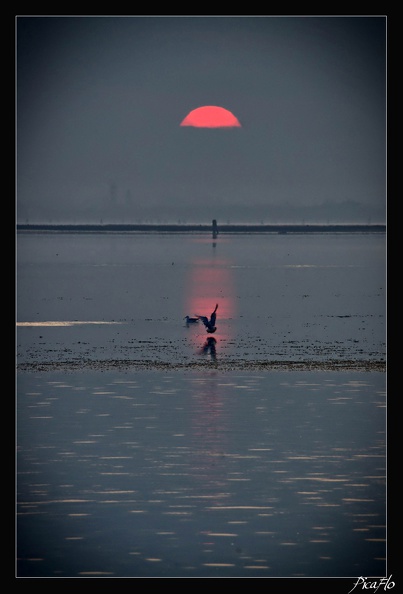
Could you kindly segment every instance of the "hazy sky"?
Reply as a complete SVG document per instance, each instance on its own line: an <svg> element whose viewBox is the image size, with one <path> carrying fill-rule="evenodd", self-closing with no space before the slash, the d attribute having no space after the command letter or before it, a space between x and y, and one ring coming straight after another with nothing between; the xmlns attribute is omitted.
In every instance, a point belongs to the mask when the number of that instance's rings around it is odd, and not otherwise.
<svg viewBox="0 0 403 594"><path fill-rule="evenodd" d="M287 208L353 201L361 203L368 216L385 209L386 109L386 17L100 17L17 17L17 219L106 220L113 213L128 221L153 215L168 220L238 219L269 216L272 208ZM207 104L228 108L240 121L242 128L220 129L180 128L180 123L190 110Z"/></svg>

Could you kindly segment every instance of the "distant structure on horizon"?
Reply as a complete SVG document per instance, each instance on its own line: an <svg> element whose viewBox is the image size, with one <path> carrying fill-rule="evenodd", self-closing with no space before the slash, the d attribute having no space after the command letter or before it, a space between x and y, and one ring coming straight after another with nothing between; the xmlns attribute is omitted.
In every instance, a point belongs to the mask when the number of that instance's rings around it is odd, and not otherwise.
<svg viewBox="0 0 403 594"><path fill-rule="evenodd" d="M154 201L148 196L143 196L139 188L135 191L128 186L120 186L117 180L112 179L93 199L84 200L54 201L45 205L39 203L25 204L18 204L17 215L17 223L32 224L81 224L142 225L146 224L157 225L210 225L212 221L214 235L218 236L219 230L217 221L223 221L228 225L325 225L386 224L386 204L380 200L367 205L353 200L345 200L341 202L324 201L314 205L293 205L288 203L274 202L263 203L261 196L258 203L253 202L232 204L225 201L216 200L210 206L208 201L196 201L189 198L189 203L182 203L176 200L174 196L161 202Z"/></svg>

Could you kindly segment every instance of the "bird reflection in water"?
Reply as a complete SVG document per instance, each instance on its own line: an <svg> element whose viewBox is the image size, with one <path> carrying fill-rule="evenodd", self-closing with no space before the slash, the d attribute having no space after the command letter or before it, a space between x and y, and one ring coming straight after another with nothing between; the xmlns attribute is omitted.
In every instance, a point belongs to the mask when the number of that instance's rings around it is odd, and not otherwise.
<svg viewBox="0 0 403 594"><path fill-rule="evenodd" d="M224 355L234 330L233 321L236 316L236 289L233 276L232 261L223 255L217 254L218 246L211 250L211 239L196 238L192 240L199 245L199 256L191 260L191 265L184 289L184 324L187 329L186 339L191 345L195 354L208 358L213 362L217 360L217 349L224 349ZM221 247L228 251L230 239L223 237Z"/></svg>
<svg viewBox="0 0 403 594"><path fill-rule="evenodd" d="M210 355L210 358L214 361L216 361L216 344L217 342L215 338L210 336L211 337L208 337L200 351L200 354L205 355Z"/></svg>

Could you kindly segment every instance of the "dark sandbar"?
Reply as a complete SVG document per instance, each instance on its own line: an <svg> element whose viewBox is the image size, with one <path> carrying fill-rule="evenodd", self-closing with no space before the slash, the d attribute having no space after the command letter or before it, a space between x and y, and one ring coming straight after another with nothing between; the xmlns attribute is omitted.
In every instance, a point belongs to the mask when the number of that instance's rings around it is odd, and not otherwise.
<svg viewBox="0 0 403 594"><path fill-rule="evenodd" d="M386 372L386 362L381 360L343 360L333 359L317 361L308 360L294 361L279 360L261 361L238 360L187 362L164 362L148 360L136 360L118 359L100 360L82 359L82 360L39 362L30 362L22 363L17 366L17 371L74 371L97 370L149 370L172 371L203 370L213 369L223 371L274 371L278 370L287 371L368 371Z"/></svg>

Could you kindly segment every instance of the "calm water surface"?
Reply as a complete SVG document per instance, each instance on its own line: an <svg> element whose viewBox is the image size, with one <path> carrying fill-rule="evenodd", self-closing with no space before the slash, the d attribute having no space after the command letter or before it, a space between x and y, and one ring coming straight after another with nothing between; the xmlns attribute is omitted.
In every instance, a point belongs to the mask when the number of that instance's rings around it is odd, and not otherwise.
<svg viewBox="0 0 403 594"><path fill-rule="evenodd" d="M345 359L382 359L385 355L385 329L386 251L384 234L263 235L221 236L215 241L206 236L166 235L18 235L17 315L19 324L17 337L19 361L90 359L95 360L118 359L160 361L196 361L205 347L206 333L202 324L185 328L184 315L209 315L219 303L215 349L217 359L267 360L272 359L302 360ZM82 323L73 327L65 322Z"/></svg>
<svg viewBox="0 0 403 594"><path fill-rule="evenodd" d="M385 374L375 371L224 371L219 364L226 361L382 361L385 357L385 235L221 236L214 242L207 236L87 235L17 235L17 364L17 575L56 577L168 577L383 576L386 570L385 515ZM183 316L210 313L218 302L218 330L209 344L203 326L186 326ZM195 364L202 361L207 365L203 371L168 369L175 363ZM149 370L137 370L114 365L118 361L148 363ZM53 371L41 372L42 363L52 364ZM156 370L157 364L168 364L166 371ZM94 371L88 361L101 366Z"/></svg>

